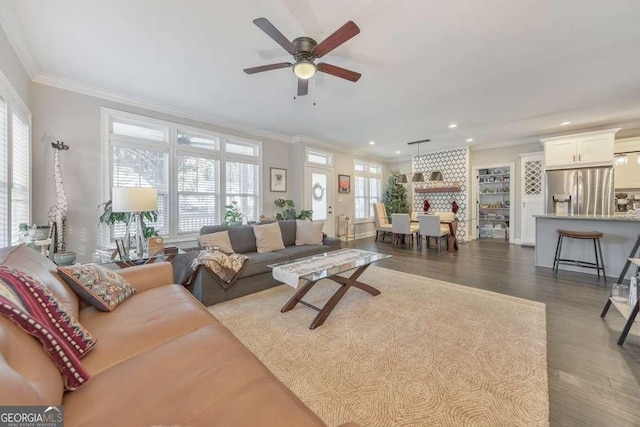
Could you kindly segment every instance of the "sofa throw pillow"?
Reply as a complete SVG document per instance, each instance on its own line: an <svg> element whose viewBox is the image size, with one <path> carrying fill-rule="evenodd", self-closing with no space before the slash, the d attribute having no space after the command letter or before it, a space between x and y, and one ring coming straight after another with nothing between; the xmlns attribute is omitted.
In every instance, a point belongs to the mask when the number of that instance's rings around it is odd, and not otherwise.
<svg viewBox="0 0 640 427"><path fill-rule="evenodd" d="M218 232L202 235L198 237L198 241L201 246L207 248L216 248L221 251L228 254L234 253L234 251L230 239L228 230Z"/></svg>
<svg viewBox="0 0 640 427"><path fill-rule="evenodd" d="M317 222L301 220L296 220L296 237L295 244L296 246L307 245L323 245L323 237L322 230L324 222L315 221Z"/></svg>
<svg viewBox="0 0 640 427"><path fill-rule="evenodd" d="M285 248L279 223L275 222L269 224L253 226L253 230L256 240L257 253L263 253L284 249Z"/></svg>
<svg viewBox="0 0 640 427"><path fill-rule="evenodd" d="M86 264L84 265L73 266L67 267L59 266L58 270L63 278L82 299L86 301L100 311L112 311L120 304L135 293L135 288L127 282L124 278L113 271L96 264Z"/></svg>
<svg viewBox="0 0 640 427"><path fill-rule="evenodd" d="M62 306L49 290L29 276L18 270L4 266L0 266L0 314L8 318L26 332L40 341L48 355L53 361L61 373L63 378L66 390L74 390L89 380L90 376L81 363L80 358L93 348L96 342L89 332L80 325Z"/></svg>

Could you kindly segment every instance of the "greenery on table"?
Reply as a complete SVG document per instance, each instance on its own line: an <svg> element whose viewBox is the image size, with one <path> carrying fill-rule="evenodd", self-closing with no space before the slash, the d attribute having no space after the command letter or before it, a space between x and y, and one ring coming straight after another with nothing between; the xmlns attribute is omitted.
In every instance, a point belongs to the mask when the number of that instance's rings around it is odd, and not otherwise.
<svg viewBox="0 0 640 427"><path fill-rule="evenodd" d="M391 214L396 213L410 213L411 208L407 198L408 193L407 188L403 185L398 183L400 172L397 170L393 170L387 181L382 200L385 206L387 216L391 221Z"/></svg>
<svg viewBox="0 0 640 427"><path fill-rule="evenodd" d="M131 217L131 213L125 212L112 212L112 200L108 200L108 201L99 205L97 209L103 208L103 211L99 218L99 224L103 224L111 226L117 223L121 223L128 224ZM154 237L158 236L158 231L152 226L147 225L145 221L152 223L157 221L158 213L157 211L147 211L145 212L141 212L142 220L141 222L144 238Z"/></svg>
<svg viewBox="0 0 640 427"><path fill-rule="evenodd" d="M225 206L226 210L224 218L224 222L223 225L241 225L243 221L243 215L239 207L237 201L232 201L231 204Z"/></svg>
<svg viewBox="0 0 640 427"><path fill-rule="evenodd" d="M291 200L280 199L276 199L274 202L275 207L281 210L275 214L275 218L277 221L298 219L305 220L311 220L313 212L312 210L302 210L298 214L295 208L295 203Z"/></svg>

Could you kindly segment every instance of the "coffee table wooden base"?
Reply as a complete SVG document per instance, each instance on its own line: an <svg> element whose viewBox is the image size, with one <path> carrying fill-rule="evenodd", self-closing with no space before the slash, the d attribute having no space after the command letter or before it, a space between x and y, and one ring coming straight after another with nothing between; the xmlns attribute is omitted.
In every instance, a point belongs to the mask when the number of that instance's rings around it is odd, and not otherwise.
<svg viewBox="0 0 640 427"><path fill-rule="evenodd" d="M379 295L380 291L367 284L357 281L359 277L367 268L370 264L360 267L348 278L337 276L327 278L342 285L322 308L316 307L302 300L302 299L318 281L309 281L300 288L282 308L280 312L284 313L294 308L298 303L302 304L319 312L309 327L312 330L323 324L338 303L350 288L354 287L364 291L374 296Z"/></svg>

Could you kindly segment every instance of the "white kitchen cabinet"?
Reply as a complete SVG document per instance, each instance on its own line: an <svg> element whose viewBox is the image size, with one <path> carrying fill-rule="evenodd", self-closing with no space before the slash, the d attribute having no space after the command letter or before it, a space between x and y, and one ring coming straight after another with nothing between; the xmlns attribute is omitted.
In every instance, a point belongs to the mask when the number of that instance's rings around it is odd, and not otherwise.
<svg viewBox="0 0 640 427"><path fill-rule="evenodd" d="M592 166L613 166L614 150L615 133L620 129L609 129L611 130L593 132L552 138L542 139L545 147L545 166L547 170L555 169L589 167Z"/></svg>
<svg viewBox="0 0 640 427"><path fill-rule="evenodd" d="M543 153L529 153L520 155L520 170L521 174L520 181L521 208L520 212L521 218L520 225L521 233L520 240L522 245L528 245L535 246L535 229L536 223L534 215L542 215L544 212L544 172Z"/></svg>
<svg viewBox="0 0 640 427"><path fill-rule="evenodd" d="M577 156L577 140L571 139L564 139L557 141L551 141L545 144L545 162L548 169L555 167L562 167L566 165L572 165L576 164Z"/></svg>

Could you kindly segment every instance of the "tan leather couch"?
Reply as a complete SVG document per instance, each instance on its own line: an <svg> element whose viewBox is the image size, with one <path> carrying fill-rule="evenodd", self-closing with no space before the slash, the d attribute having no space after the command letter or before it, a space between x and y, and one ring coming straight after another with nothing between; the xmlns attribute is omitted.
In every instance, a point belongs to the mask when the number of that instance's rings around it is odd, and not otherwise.
<svg viewBox="0 0 640 427"><path fill-rule="evenodd" d="M55 265L37 252L22 246L17 248L0 249L0 263L25 271L40 280L98 340L94 349L81 360L93 377L77 391L64 392L60 373L44 351L40 343L4 317L0 317L0 405L64 405L65 426L140 426L151 425L220 426L324 426L323 422L286 387L182 286L172 284L172 269L169 263L151 264L117 271L137 289L138 293L109 313L101 312L91 307L81 308L76 295L57 274Z"/></svg>

